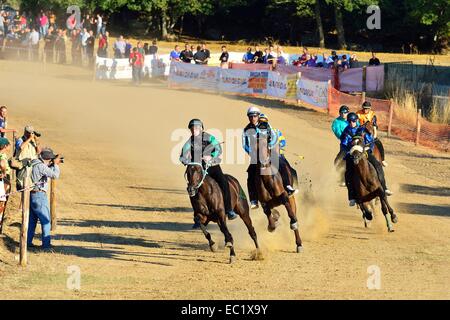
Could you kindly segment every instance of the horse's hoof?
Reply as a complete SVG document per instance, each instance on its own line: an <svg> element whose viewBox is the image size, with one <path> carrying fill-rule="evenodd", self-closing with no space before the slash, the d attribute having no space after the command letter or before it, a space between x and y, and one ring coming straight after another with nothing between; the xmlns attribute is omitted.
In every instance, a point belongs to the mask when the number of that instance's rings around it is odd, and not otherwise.
<svg viewBox="0 0 450 320"><path fill-rule="evenodd" d="M276 227L276 225L272 227L273 226L268 225L267 230L272 233L273 232L275 231Z"/></svg>
<svg viewBox="0 0 450 320"><path fill-rule="evenodd" d="M373 218L373 216L371 212L367 212L365 215L365 218L369 221L371 221Z"/></svg>
<svg viewBox="0 0 450 320"><path fill-rule="evenodd" d="M296 251L298 253L302 253L304 249L303 248L301 245L299 246L297 246Z"/></svg>
<svg viewBox="0 0 450 320"><path fill-rule="evenodd" d="M398 217L395 215L391 215L392 224L393 223L397 223L398 221Z"/></svg>
<svg viewBox="0 0 450 320"><path fill-rule="evenodd" d="M298 222L294 222L296 223L292 223L290 226L290 229L294 231L298 230Z"/></svg>
<svg viewBox="0 0 450 320"><path fill-rule="evenodd" d="M236 261L236 256L230 256L229 263L232 264Z"/></svg>
<svg viewBox="0 0 450 320"><path fill-rule="evenodd" d="M392 228L388 228L388 232L390 233L394 233L392 232L396 231Z"/></svg>
<svg viewBox="0 0 450 320"><path fill-rule="evenodd" d="M233 247L233 244L230 242L226 242L225 247L229 248Z"/></svg>
<svg viewBox="0 0 450 320"><path fill-rule="evenodd" d="M212 243L214 244L210 245L210 250L213 252L217 252L218 248L218 247L217 243Z"/></svg>

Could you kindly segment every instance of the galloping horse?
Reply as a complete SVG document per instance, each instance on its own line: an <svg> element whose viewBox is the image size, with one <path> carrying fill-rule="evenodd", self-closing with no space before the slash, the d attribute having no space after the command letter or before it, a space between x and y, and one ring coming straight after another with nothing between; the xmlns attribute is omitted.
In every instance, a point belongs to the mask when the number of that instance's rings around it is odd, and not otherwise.
<svg viewBox="0 0 450 320"><path fill-rule="evenodd" d="M263 210L268 219L268 231L273 232L278 225L279 213L272 214L272 209L280 205L284 205L290 218L290 228L294 231L296 240L296 250L299 254L303 249L298 227L298 223L296 215L296 204L294 196L289 198L284 188L281 175L278 170L278 168L275 168L271 160L272 156L272 151L268 145L268 133L261 131L257 139L257 150L259 157L258 163L260 172L257 176L256 187L257 185L258 199L262 205ZM274 151L273 158L278 160L278 154ZM292 174L288 174L292 184L293 180Z"/></svg>
<svg viewBox="0 0 450 320"><path fill-rule="evenodd" d="M190 162L187 166L185 175L188 185L187 189L194 212L195 219L200 222L200 227L209 243L210 248L213 252L217 251L217 245L212 239L206 227L210 221L216 222L225 237L225 246L230 249L230 263L234 262L236 255L234 249L232 236L227 227L223 196L222 192L218 184L207 173L208 167L204 170L201 163ZM229 175L225 174L229 184L232 208L241 218L244 222L255 244L257 253L259 250L256 233L249 215L249 208L245 194L237 179Z"/></svg>
<svg viewBox="0 0 450 320"><path fill-rule="evenodd" d="M381 203L381 208L385 218L389 233L394 231L387 215L389 211L392 223L397 223L398 219L389 203L383 188L378 178L377 172L373 165L367 159L367 148L364 144L364 136L355 136L352 143L353 145L350 151L350 155L352 158L352 168L346 168L352 170L351 180L350 183L353 183L356 201L363 214L364 224L367 228L367 220L372 220L372 213L369 208L370 202L377 197Z"/></svg>

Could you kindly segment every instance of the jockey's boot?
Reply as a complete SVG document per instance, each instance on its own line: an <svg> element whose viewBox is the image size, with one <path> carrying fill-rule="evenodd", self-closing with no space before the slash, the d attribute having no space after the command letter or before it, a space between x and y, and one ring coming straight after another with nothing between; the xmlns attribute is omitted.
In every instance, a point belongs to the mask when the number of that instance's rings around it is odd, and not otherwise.
<svg viewBox="0 0 450 320"><path fill-rule="evenodd" d="M349 206L351 207L355 206L356 202L354 199L350 199L352 200L349 200Z"/></svg>
<svg viewBox="0 0 450 320"><path fill-rule="evenodd" d="M251 209L255 209L259 208L259 206L258 201L254 200L256 201L250 201L250 207Z"/></svg>
<svg viewBox="0 0 450 320"><path fill-rule="evenodd" d="M232 210L231 210L227 212L227 215L229 220L233 220L237 218L239 216Z"/></svg>
<svg viewBox="0 0 450 320"><path fill-rule="evenodd" d="M292 186L288 185L287 187L286 185L286 190L288 194L289 198L290 197L298 193L299 192L298 189L294 189Z"/></svg>

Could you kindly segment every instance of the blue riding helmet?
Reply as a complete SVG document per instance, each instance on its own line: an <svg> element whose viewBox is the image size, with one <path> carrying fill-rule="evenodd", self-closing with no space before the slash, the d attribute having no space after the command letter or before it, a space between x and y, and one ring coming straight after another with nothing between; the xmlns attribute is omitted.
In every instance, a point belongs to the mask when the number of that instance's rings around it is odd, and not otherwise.
<svg viewBox="0 0 450 320"><path fill-rule="evenodd" d="M347 121L350 122L356 122L358 119L358 117L356 113L352 112L348 114L347 117Z"/></svg>

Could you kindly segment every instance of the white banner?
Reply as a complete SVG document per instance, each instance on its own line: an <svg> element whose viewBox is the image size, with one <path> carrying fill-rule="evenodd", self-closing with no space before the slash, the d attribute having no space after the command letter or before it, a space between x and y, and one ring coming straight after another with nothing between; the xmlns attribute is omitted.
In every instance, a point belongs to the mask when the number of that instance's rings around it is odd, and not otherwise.
<svg viewBox="0 0 450 320"><path fill-rule="evenodd" d="M297 82L297 99L305 102L314 106L321 108L328 108L328 82L321 82L300 78Z"/></svg>
<svg viewBox="0 0 450 320"><path fill-rule="evenodd" d="M220 68L216 67L211 67L200 65L191 64L182 62L177 62L173 61L170 65L169 82L171 84L180 85L184 87L187 87L200 89L213 91L217 91L217 87Z"/></svg>
<svg viewBox="0 0 450 320"><path fill-rule="evenodd" d="M221 92L231 92L245 94L259 94L266 95L269 76L270 71L254 71L235 69L220 69L219 87L218 87Z"/></svg>
<svg viewBox="0 0 450 320"><path fill-rule="evenodd" d="M297 74L283 74L276 72L269 72L269 78L267 91L267 95L280 98L287 99L296 99L296 90Z"/></svg>

